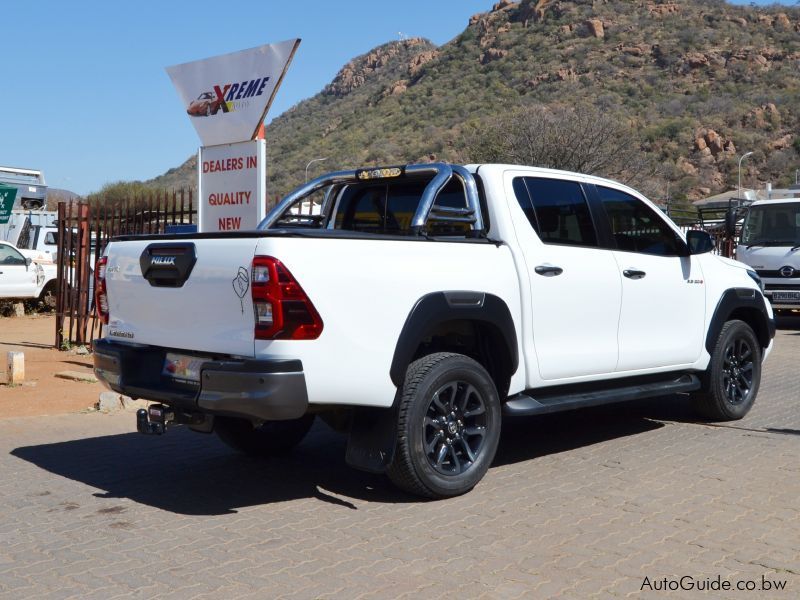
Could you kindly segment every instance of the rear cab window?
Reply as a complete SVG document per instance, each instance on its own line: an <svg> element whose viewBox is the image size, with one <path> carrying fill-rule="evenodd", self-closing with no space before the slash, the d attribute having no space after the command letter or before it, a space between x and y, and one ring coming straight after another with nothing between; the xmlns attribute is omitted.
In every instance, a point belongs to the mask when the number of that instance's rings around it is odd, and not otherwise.
<svg viewBox="0 0 800 600"><path fill-rule="evenodd" d="M407 177L334 185L314 193L292 209L273 227L290 228L307 228L354 232L374 235L403 236L415 234L412 230L412 221L421 201L424 191L431 179L427 177ZM461 222L451 217L463 216L437 212L437 208L468 210L467 193L460 178L453 177L436 196L426 227L428 236L461 238L474 237L471 224L462 218ZM479 185L479 197L483 205L482 191Z"/></svg>

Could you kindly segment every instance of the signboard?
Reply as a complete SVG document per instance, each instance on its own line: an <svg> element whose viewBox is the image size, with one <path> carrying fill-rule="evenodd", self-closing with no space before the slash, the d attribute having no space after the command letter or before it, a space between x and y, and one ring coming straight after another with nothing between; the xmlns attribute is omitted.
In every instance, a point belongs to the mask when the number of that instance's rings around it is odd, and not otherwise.
<svg viewBox="0 0 800 600"><path fill-rule="evenodd" d="M200 148L198 159L199 180L198 193L199 201L198 232L208 232L250 230L255 229L258 224L266 215L266 142L262 139L251 141Z"/></svg>
<svg viewBox="0 0 800 600"><path fill-rule="evenodd" d="M253 139L265 116L299 44L299 38L197 61L168 67L167 71L204 146L232 143Z"/></svg>
<svg viewBox="0 0 800 600"><path fill-rule="evenodd" d="M0 226L8 223L15 200L18 188L1 184L0 185Z"/></svg>

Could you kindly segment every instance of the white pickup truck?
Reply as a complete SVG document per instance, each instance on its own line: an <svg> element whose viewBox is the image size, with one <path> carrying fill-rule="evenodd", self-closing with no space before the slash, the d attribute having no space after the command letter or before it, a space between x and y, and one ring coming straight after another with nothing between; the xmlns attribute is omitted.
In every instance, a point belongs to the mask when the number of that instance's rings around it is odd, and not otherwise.
<svg viewBox="0 0 800 600"><path fill-rule="evenodd" d="M44 306L48 308L54 308L55 304L57 284L57 271L52 259L48 254L32 250L19 249L10 243L0 241L0 299L29 300L36 299Z"/></svg>
<svg viewBox="0 0 800 600"><path fill-rule="evenodd" d="M691 230L687 237L641 194L620 184L592 176L512 165L451 165L438 163L329 173L287 195L253 232L120 237L111 242L96 271L96 302L107 325L94 346L95 373L114 391L159 402L137 413L139 432L164 433L166 423L183 423L198 431L216 431L226 443L251 455L282 453L301 441L317 415L348 434L347 462L354 467L387 474L400 488L430 498L466 493L484 476L495 455L503 415L531 415L648 397L689 393L703 417L718 420L739 419L749 411L758 391L762 362L771 349L776 326L756 275L743 264L714 255L709 234Z"/></svg>

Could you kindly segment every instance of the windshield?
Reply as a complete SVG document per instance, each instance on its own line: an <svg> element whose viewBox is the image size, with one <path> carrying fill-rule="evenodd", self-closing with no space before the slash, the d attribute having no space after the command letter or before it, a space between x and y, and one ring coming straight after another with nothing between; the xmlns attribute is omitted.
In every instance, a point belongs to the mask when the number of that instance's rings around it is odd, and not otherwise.
<svg viewBox="0 0 800 600"><path fill-rule="evenodd" d="M744 223L741 243L745 245L783 245L792 246L800 244L800 203L774 203L776 204L754 206L750 209Z"/></svg>

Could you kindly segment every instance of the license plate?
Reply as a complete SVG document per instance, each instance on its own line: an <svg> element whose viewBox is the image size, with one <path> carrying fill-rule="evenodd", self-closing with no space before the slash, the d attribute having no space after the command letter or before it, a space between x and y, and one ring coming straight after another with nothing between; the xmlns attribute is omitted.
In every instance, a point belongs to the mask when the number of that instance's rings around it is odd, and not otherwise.
<svg viewBox="0 0 800 600"><path fill-rule="evenodd" d="M772 295L774 301L789 302L800 302L800 292L790 291L774 291Z"/></svg>
<svg viewBox="0 0 800 600"><path fill-rule="evenodd" d="M173 353L167 353L165 359L162 374L175 379L196 383L200 381L200 372L204 359L192 356Z"/></svg>

